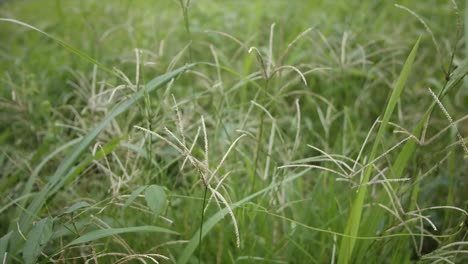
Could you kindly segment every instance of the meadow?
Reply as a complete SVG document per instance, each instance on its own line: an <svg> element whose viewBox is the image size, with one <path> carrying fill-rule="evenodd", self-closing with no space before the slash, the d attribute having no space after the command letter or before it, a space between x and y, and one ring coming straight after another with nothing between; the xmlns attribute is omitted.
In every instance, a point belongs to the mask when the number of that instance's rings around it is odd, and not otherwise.
<svg viewBox="0 0 468 264"><path fill-rule="evenodd" d="M443 263L468 263L468 79L468 12L463 1L443 0L357 1L207 0L111 1L9 0L0 2L0 263Z"/></svg>

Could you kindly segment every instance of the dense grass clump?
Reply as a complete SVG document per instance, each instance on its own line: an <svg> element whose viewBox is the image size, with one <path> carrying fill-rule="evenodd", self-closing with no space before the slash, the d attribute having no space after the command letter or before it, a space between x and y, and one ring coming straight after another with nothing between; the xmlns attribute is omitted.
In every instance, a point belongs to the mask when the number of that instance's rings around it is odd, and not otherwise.
<svg viewBox="0 0 468 264"><path fill-rule="evenodd" d="M0 2L0 191L0 263L243 263L463 263L468 261L468 174L468 91L465 77L468 73L468 13L461 1L312 1L224 1L202 0L156 1L22 1Z"/></svg>

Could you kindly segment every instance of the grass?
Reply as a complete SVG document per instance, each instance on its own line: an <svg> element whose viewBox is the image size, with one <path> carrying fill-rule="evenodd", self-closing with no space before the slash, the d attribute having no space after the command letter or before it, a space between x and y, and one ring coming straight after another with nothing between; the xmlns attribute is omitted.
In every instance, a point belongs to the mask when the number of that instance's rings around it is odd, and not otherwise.
<svg viewBox="0 0 468 264"><path fill-rule="evenodd" d="M359 225L364 203L365 198L370 177L373 171L372 163L371 163L365 170L363 179L361 180L356 200L353 202L345 231L353 238L348 239L344 238L340 250L340 263L347 263L351 257L356 239L353 237L357 236L359 229ZM419 38L405 63L400 76L392 93L387 106L371 151L368 159L373 162L375 160L378 147L383 139L384 134L386 130L391 116L400 97L407 80L419 46ZM395 177L394 178L399 179L399 177Z"/></svg>
<svg viewBox="0 0 468 264"><path fill-rule="evenodd" d="M319 1L301 2L246 0L221 2L209 0L151 1L44 1L6 1L0 5L0 85L0 192L0 257L4 263L136 263L463 263L468 260L467 179L468 92L466 85L466 9L463 1L398 1Z"/></svg>

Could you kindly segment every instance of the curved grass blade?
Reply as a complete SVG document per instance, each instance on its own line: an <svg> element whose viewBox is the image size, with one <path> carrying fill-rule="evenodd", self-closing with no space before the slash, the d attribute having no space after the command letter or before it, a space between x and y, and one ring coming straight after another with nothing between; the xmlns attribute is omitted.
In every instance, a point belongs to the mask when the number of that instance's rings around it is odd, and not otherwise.
<svg viewBox="0 0 468 264"><path fill-rule="evenodd" d="M76 203L67 209L64 213L65 214L70 214L75 212L76 211L81 209L90 207L91 205L85 201L81 201Z"/></svg>
<svg viewBox="0 0 468 264"><path fill-rule="evenodd" d="M129 197L126 201L123 207L123 209L127 208L138 196L139 195L144 191L147 186L141 186L139 187L133 191Z"/></svg>
<svg viewBox="0 0 468 264"><path fill-rule="evenodd" d="M179 235L179 233L165 228L154 226L139 226L135 227L117 228L112 228L92 231L83 235L69 243L66 247L89 242L97 240L103 238L120 234L127 233L145 232L148 233L164 233L176 235Z"/></svg>
<svg viewBox="0 0 468 264"><path fill-rule="evenodd" d="M359 188L357 196L352 205L346 228L344 233L351 237L343 237L340 248L338 264L346 264L351 258L359 229L364 202L367 192L368 182L373 170L373 166L368 166L365 172L363 179ZM391 116L406 83L408 76L416 55L420 41L420 38L418 38L404 65L388 103L381 123L368 160L373 160L376 156L378 147L382 140Z"/></svg>
<svg viewBox="0 0 468 264"><path fill-rule="evenodd" d="M35 263L40 254L43 247L45 246L52 236L53 230L53 223L54 221L52 217L47 217L37 222L29 233L26 241L22 250L25 263L30 264Z"/></svg>
<svg viewBox="0 0 468 264"><path fill-rule="evenodd" d="M105 156L109 154L117 148L119 144L123 137L117 138L111 140L106 144L101 147L94 155L90 154L86 157L80 163L69 170L67 174L61 177L60 181L56 183L53 189L51 189L49 193L53 194L57 192L61 188L66 185L70 183L74 180L94 161L100 160Z"/></svg>
<svg viewBox="0 0 468 264"><path fill-rule="evenodd" d="M8 243L12 233L10 230L10 232L6 234L2 237L0 239L0 258L1 262L0 263L10 263L7 249L8 249Z"/></svg>
<svg viewBox="0 0 468 264"><path fill-rule="evenodd" d="M32 173L28 178L28 180L23 190L22 196L26 196L30 194L36 180L41 170L50 160L63 151L68 148L78 143L82 139L81 137L72 140L62 145L49 154L43 159L41 161L36 167ZM24 207L28 200L29 199L25 199L20 203L20 207Z"/></svg>

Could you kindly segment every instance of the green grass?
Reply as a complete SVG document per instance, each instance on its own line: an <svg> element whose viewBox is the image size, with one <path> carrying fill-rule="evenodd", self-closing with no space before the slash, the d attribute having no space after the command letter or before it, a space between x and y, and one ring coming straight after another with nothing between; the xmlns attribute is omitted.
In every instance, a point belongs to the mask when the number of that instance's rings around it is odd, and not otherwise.
<svg viewBox="0 0 468 264"><path fill-rule="evenodd" d="M356 199L352 205L347 225L345 231L353 238L344 238L340 250L340 263L347 263L351 258L354 246L356 242L355 236L357 236L365 198L367 194L367 189L370 177L373 171L373 166L369 165L365 170L363 178L361 182ZM369 160L373 162L377 154L377 149L383 139L384 134L386 130L391 116L400 97L408 77L418 49L420 40L418 39L405 64L387 105L379 129L369 156ZM393 177L398 179L400 177Z"/></svg>
<svg viewBox="0 0 468 264"><path fill-rule="evenodd" d="M153 1L24 1L0 3L0 192L0 258L3 263L138 263L463 263L468 261L467 175L468 93L465 77L468 73L466 23L468 15L463 1L389 1L219 1L207 0Z"/></svg>

